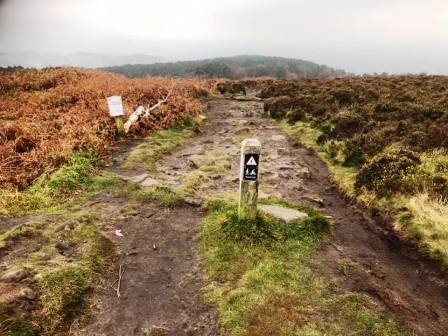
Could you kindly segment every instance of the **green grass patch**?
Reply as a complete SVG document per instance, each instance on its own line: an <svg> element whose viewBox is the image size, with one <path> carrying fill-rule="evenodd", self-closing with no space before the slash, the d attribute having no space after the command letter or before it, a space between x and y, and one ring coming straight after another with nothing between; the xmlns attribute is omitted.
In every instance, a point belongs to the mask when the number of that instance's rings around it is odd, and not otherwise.
<svg viewBox="0 0 448 336"><path fill-rule="evenodd" d="M10 306L4 303L0 303L0 335L9 336L30 336L39 335L38 330L33 327L30 323L24 320L18 315L21 315Z"/></svg>
<svg viewBox="0 0 448 336"><path fill-rule="evenodd" d="M171 152L181 146L198 131L196 128L192 126L185 127L185 125L159 131L153 133L146 138L145 142L139 145L134 149L132 150L122 168L131 168L139 164L144 164L149 170L154 171L157 160L163 155Z"/></svg>
<svg viewBox="0 0 448 336"><path fill-rule="evenodd" d="M71 318L82 309L85 301L85 296L89 287L89 282L81 267L72 266L52 271L48 273L37 282L41 292L40 300L43 311L43 329L48 332L53 332L61 327L63 323Z"/></svg>
<svg viewBox="0 0 448 336"><path fill-rule="evenodd" d="M155 201L164 206L168 207L172 207L180 203L181 199L178 195L171 191L167 188L163 187L157 187L155 188L145 189L140 192L140 196L141 200L146 201Z"/></svg>
<svg viewBox="0 0 448 336"><path fill-rule="evenodd" d="M176 193L178 193L182 195L191 195L198 191L201 186L202 185L206 183L209 179L207 173L199 169L200 170L196 170L189 174L185 176L182 182L182 184L176 191Z"/></svg>
<svg viewBox="0 0 448 336"><path fill-rule="evenodd" d="M375 310L366 296L355 294L343 294L338 288L335 280L321 276L314 271L313 256L321 242L325 241L328 236L329 222L312 208L300 206L293 207L309 213L308 218L286 224L278 220L259 213L257 219L252 222L238 222L236 205L230 203L214 201L209 203L209 216L204 220L198 239L203 264L212 282L205 290L205 299L218 306L221 324L227 335L235 336L256 335L403 335L397 323L384 314ZM293 206L284 202L271 199L264 202Z"/></svg>
<svg viewBox="0 0 448 336"><path fill-rule="evenodd" d="M75 152L72 157L69 163L61 167L51 174L41 176L36 182L23 192L16 192L4 190L0 190L0 215L15 216L40 212L47 212L51 210L55 210L63 204L68 204L81 194L87 191L94 192L106 188L114 183L115 179L112 175L99 176L95 177L93 176L99 166L102 162L96 153L92 151L87 151L83 152Z"/></svg>

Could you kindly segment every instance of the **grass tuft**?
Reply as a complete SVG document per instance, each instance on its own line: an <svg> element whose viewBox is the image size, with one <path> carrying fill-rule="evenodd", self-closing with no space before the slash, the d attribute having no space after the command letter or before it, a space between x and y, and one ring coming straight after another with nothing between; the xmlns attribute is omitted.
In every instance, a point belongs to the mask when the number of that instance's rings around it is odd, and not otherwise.
<svg viewBox="0 0 448 336"><path fill-rule="evenodd" d="M145 189L141 191L140 196L141 200L146 201L157 201L161 205L169 207L172 207L180 203L181 199L178 195L171 191L167 188L163 187L157 187L155 188Z"/></svg>
<svg viewBox="0 0 448 336"><path fill-rule="evenodd" d="M205 291L205 296L208 301L218 306L221 324L226 335L235 336L258 335L347 335L351 334L368 335L403 335L397 323L384 314L375 310L366 296L354 294L345 295L340 292L335 281L315 273L312 258L321 242L326 241L329 222L313 209L300 206L293 206L308 212L309 218L287 224L260 214L255 222L238 222L236 205L215 201L208 204L209 214L203 223L198 239L202 261L212 282ZM271 199L264 202L287 204L286 202Z"/></svg>
<svg viewBox="0 0 448 336"><path fill-rule="evenodd" d="M74 266L64 268L47 273L38 281L38 285L41 292L40 300L43 310L43 316L45 323L44 329L48 332L53 332L59 328L64 322L74 316L74 314L80 311L84 305L86 293L89 287L89 283L82 269Z"/></svg>
<svg viewBox="0 0 448 336"><path fill-rule="evenodd" d="M181 126L155 132L148 136L143 144L138 145L129 155L125 163L123 164L123 168L131 168L138 164L144 164L149 170L154 171L156 163L160 156L171 152L175 149L183 145L187 140L189 138L193 136L197 130L197 126L194 122L192 125L187 124L187 127Z"/></svg>

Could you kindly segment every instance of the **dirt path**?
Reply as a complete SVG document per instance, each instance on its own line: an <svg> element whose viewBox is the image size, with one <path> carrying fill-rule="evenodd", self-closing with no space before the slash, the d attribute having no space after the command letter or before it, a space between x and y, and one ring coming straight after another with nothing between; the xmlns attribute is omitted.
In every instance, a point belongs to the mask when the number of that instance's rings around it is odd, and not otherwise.
<svg viewBox="0 0 448 336"><path fill-rule="evenodd" d="M217 335L218 331L214 309L204 304L201 295L203 284L203 278L198 266L198 259L193 239L201 219L204 215L199 209L184 205L170 209L151 204L141 208L126 209L126 203L121 199L103 196L94 201L108 204L104 212L105 215L98 224L115 244L120 255L119 263L125 265L120 288L121 298L117 297L114 291L106 286L97 296L98 306L94 315L88 326L75 333L80 335ZM113 283L118 277L113 274L107 277L107 283ZM115 230L121 230L123 238L114 234Z"/></svg>
<svg viewBox="0 0 448 336"><path fill-rule="evenodd" d="M277 126L261 117L262 103L246 101L216 100L208 103L208 126L200 136L191 139L184 148L164 157L158 161L156 172L149 174L153 185L166 186L185 196L186 204L169 210L156 206L135 210L134 216L122 216L123 200L115 199L100 200L108 205L107 215L100 224L103 231L111 233L117 229L123 229L124 237L110 236L114 240L126 266L126 274L122 289L123 297L119 299L109 290L100 295L99 312L89 327L83 330L83 335L153 335L158 330L164 335L219 335L214 309L202 302L200 289L204 285L193 238L204 215L197 207L209 197L235 197L238 188L239 144L244 137L258 137L263 145L260 182L262 197L272 195L289 201L313 206L332 218L334 223L331 242L319 252L318 261L323 267L320 271L338 277L344 290L365 293L418 335L445 335L448 328L448 288L446 280L431 264L421 260L414 249L401 243L386 229L377 224L360 209L347 203L332 183L326 168L313 152L290 142ZM132 169L112 168L114 172L128 176L136 176L148 172L138 165ZM338 268L342 263L351 264L350 275L343 275ZM116 159L119 164L126 153L126 148Z"/></svg>
<svg viewBox="0 0 448 336"><path fill-rule="evenodd" d="M261 172L261 194L271 195L293 202L303 203L316 207L334 220L332 242L318 255L324 270L338 277L344 289L366 293L387 310L393 313L397 319L420 335L445 335L448 328L448 290L447 281L434 266L420 258L414 248L401 243L383 226L379 225L356 206L348 204L331 181L325 164L310 150L290 143L278 127L260 116L262 105L258 102L241 102L226 100L209 102L209 126L203 135L192 140L187 147L159 161L157 179L174 189L182 189L186 182L194 186L190 190L196 199L219 194L225 195L236 193L239 164L238 152L240 139L252 135L259 138L263 145ZM349 276L342 275L338 267L343 263L354 265ZM198 175L198 168L205 173Z"/></svg>

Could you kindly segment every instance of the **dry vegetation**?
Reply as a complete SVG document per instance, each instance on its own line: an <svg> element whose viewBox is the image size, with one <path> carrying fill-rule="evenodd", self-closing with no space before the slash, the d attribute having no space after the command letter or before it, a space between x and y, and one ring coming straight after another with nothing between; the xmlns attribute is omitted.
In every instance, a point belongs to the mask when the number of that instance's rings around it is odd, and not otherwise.
<svg viewBox="0 0 448 336"><path fill-rule="evenodd" d="M374 210L387 210L397 219L396 228L418 239L421 246L434 257L439 258L448 266L448 219L447 215L448 179L448 78L441 76L394 76L390 77L371 77L303 80L299 81L278 81L262 83L262 89L259 96L266 99L265 110L271 117L288 121L286 128L295 136L314 147L329 164L336 178L350 194L363 201Z"/></svg>
<svg viewBox="0 0 448 336"><path fill-rule="evenodd" d="M108 116L106 96L121 95L124 101L126 117L140 105L153 105L166 96L168 91L172 89L173 93L167 103L162 105L147 118L131 129L132 134L144 135L150 131L172 126L190 116L200 114L201 106L197 98L208 94L212 84L211 82L188 79L180 79L172 80L165 78L128 79L124 77L103 72L83 70L71 68L55 68L43 70L24 70L12 72L4 72L0 74L0 189L21 190L26 188L41 175L48 174L69 161L74 151L91 150L102 154L115 139L114 123Z"/></svg>

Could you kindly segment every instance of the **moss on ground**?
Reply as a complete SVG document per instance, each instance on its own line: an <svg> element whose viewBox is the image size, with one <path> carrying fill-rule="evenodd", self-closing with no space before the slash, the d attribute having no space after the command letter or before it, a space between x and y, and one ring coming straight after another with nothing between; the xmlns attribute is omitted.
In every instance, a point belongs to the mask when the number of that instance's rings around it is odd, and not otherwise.
<svg viewBox="0 0 448 336"><path fill-rule="evenodd" d="M196 126L192 126L188 127L177 127L165 130L158 131L153 133L147 137L145 142L139 145L134 149L132 150L122 168L131 168L139 164L144 164L150 171L154 171L157 160L159 159L161 155L167 154L185 144L187 140L193 136L197 130Z"/></svg>
<svg viewBox="0 0 448 336"><path fill-rule="evenodd" d="M162 187L158 187L154 188L148 188L141 190L139 194L139 198L143 201L157 201L160 205L168 207L172 207L180 203L181 199L178 195L166 188Z"/></svg>
<svg viewBox="0 0 448 336"><path fill-rule="evenodd" d="M218 306L221 324L227 335L235 336L254 335L379 335L407 335L400 330L399 325L384 313L376 309L366 296L357 294L345 294L339 290L336 281L318 274L314 271L313 256L320 244L328 238L329 222L312 208L296 206L292 206L308 213L309 217L286 225L278 220L259 213L256 222L238 222L236 204L215 201L209 203L210 213L204 221L198 239L203 264L212 282L205 290L205 296L208 301ZM268 198L264 203L273 203L291 206L285 202Z"/></svg>
<svg viewBox="0 0 448 336"><path fill-rule="evenodd" d="M29 222L19 227L8 230L0 236L0 245L4 247L13 244L20 246L22 251L14 262L14 268L22 267L30 271L33 279L30 285L38 295L37 308L29 319L23 320L14 307L5 304L3 310L11 312L0 317L0 330L4 329L5 335L32 335L36 333L54 335L65 332L68 323L85 307L88 291L98 279L100 274L108 265L108 260L113 257L114 249L111 242L103 236L94 223L98 218L98 213L90 208L88 212L81 212L69 215L59 216L52 222ZM39 243L38 248L27 251L24 247L35 242Z"/></svg>

